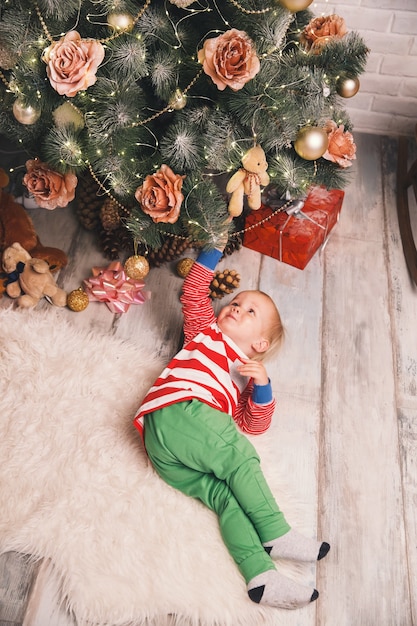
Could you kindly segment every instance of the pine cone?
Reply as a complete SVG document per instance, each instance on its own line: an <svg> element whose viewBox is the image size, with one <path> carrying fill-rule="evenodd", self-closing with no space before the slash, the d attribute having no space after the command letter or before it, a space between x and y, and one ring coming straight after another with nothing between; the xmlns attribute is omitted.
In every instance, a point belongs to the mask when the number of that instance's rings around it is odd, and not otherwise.
<svg viewBox="0 0 417 626"><path fill-rule="evenodd" d="M239 286L240 282L240 275L234 270L224 269L224 270L216 272L211 282L210 287L210 297L213 299L219 299L224 297L224 295L232 293Z"/></svg>
<svg viewBox="0 0 417 626"><path fill-rule="evenodd" d="M89 173L87 173L79 177L76 192L76 205L75 212L82 226L87 230L94 230L100 227L101 223L100 216L100 210L103 203L103 196L98 194L99 188Z"/></svg>
<svg viewBox="0 0 417 626"><path fill-rule="evenodd" d="M101 223L105 231L112 231L120 226L120 216L119 209L118 205L116 201L109 197L104 200L104 202L100 209L100 215Z"/></svg>
<svg viewBox="0 0 417 626"><path fill-rule="evenodd" d="M180 257L189 246L189 240L177 237L167 237L162 246L157 250L153 250L149 252L148 259L150 265L158 267L167 262L170 262Z"/></svg>
<svg viewBox="0 0 417 626"><path fill-rule="evenodd" d="M110 231L102 229L99 233L99 237L101 248L107 259L114 260L118 260L122 253L127 253L130 255L134 253L132 236L126 227L121 226Z"/></svg>
<svg viewBox="0 0 417 626"><path fill-rule="evenodd" d="M226 245L223 252L223 257L228 256L237 251L242 247L243 243L243 234L240 233L235 235L230 236Z"/></svg>

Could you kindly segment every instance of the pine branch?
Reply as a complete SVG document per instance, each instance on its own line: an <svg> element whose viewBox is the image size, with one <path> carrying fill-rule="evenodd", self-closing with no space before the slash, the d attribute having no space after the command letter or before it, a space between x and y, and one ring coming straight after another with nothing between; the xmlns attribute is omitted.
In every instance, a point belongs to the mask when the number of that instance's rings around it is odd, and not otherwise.
<svg viewBox="0 0 417 626"><path fill-rule="evenodd" d="M192 240L208 248L212 248L219 244L220 239L229 229L227 222L228 214L225 207L224 199L216 186L209 180L202 180L193 184L192 180L186 179L184 183L184 191L185 197L184 204L181 210L181 220L184 226L184 229L188 231Z"/></svg>

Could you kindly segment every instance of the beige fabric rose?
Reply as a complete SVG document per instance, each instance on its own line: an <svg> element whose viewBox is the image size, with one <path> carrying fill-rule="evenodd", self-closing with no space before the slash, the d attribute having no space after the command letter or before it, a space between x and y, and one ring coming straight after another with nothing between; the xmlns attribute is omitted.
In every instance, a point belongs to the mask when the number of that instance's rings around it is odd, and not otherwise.
<svg viewBox="0 0 417 626"><path fill-rule="evenodd" d="M325 153L323 154L323 158L336 163L343 169L352 165L352 160L356 159L356 146L352 134L349 132L344 130L344 125L338 126L334 121L330 120L326 126L326 130L328 133L328 147Z"/></svg>
<svg viewBox="0 0 417 626"><path fill-rule="evenodd" d="M75 189L78 181L76 175L72 173L61 174L51 169L47 163L43 163L38 159L34 159L26 161L26 166L27 172L23 178L23 182L29 192L34 198L39 207L52 210L58 207L64 207L75 198Z"/></svg>
<svg viewBox="0 0 417 626"><path fill-rule="evenodd" d="M246 83L252 79L260 70L260 63L255 51L251 40L245 32L236 29L232 29L215 38L210 38L205 41L203 48L198 51L198 61L203 64L204 71L213 81L219 89L223 91L227 86L236 91L242 89Z"/></svg>
<svg viewBox="0 0 417 626"><path fill-rule="evenodd" d="M175 223L179 217L181 205L184 197L181 191L184 177L174 173L169 166L163 164L158 171L154 174L146 176L143 185L136 190L135 197L144 212L150 216L155 223Z"/></svg>
<svg viewBox="0 0 417 626"><path fill-rule="evenodd" d="M315 54L319 54L323 46L333 40L342 38L347 32L345 21L343 18L334 14L333 15L317 17L312 19L302 32L300 38L300 42L306 49Z"/></svg>
<svg viewBox="0 0 417 626"><path fill-rule="evenodd" d="M96 82L96 72L98 67L104 59L105 51L101 43L92 39L82 39L77 31L71 31L58 41L51 44L43 53L43 59L47 66L47 74L52 87L61 95L73 97L81 90L85 90Z"/></svg>

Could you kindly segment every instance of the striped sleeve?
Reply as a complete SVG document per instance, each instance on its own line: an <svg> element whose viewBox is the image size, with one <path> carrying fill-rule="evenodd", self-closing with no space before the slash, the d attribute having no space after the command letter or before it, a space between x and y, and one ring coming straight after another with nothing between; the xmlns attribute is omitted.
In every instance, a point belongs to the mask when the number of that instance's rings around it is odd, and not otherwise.
<svg viewBox="0 0 417 626"><path fill-rule="evenodd" d="M184 343L188 343L192 339L202 330L210 326L215 320L215 316L211 301L209 297L209 286L214 274L212 270L200 264L197 260L193 265L189 273L184 282L181 300L184 322Z"/></svg>
<svg viewBox="0 0 417 626"><path fill-rule="evenodd" d="M254 401L252 396L253 392L253 381L251 381L244 390L241 395L233 417L236 423L243 432L252 435L261 434L267 431L271 423L276 403L274 397L267 404L258 404Z"/></svg>

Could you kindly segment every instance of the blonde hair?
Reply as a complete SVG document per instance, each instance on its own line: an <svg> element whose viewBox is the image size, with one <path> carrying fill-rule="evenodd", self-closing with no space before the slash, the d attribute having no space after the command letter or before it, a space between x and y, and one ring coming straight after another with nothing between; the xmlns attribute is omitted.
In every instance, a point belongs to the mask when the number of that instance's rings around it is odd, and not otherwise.
<svg viewBox="0 0 417 626"><path fill-rule="evenodd" d="M259 290L258 292L267 299L270 305L270 313L269 322L267 322L264 331L265 337L269 342L269 346L267 350L257 354L252 358L255 360L262 361L270 358L276 354L280 348L285 338L285 329L282 322L280 314L276 305L272 298L266 293Z"/></svg>

